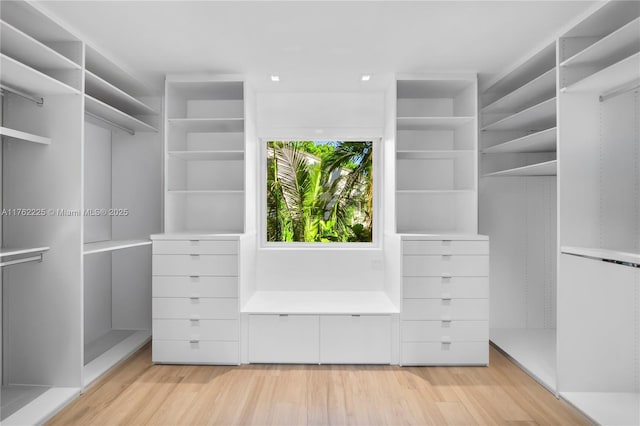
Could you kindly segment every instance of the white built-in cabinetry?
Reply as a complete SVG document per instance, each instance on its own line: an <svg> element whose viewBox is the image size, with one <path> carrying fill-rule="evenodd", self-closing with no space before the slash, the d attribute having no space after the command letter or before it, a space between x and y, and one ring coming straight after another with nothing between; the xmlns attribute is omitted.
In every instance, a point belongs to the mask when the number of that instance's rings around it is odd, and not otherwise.
<svg viewBox="0 0 640 426"><path fill-rule="evenodd" d="M477 87L475 75L440 75L436 76L399 76L397 81L396 128L396 213L398 233L473 233L477 231Z"/></svg>
<svg viewBox="0 0 640 426"><path fill-rule="evenodd" d="M2 214L2 384L2 424L34 424L44 422L86 386L149 339L151 324L151 259L149 235L160 230L161 165L160 98L144 98L151 92L140 88L144 86L45 14L38 5L21 1L2 3L0 34L2 102L2 206L8 214Z"/></svg>
<svg viewBox="0 0 640 426"><path fill-rule="evenodd" d="M610 2L564 34L559 41L559 114L561 118L559 138L559 238L558 329L558 391L562 397L583 411L599 424L640 424L640 2Z"/></svg>
<svg viewBox="0 0 640 426"><path fill-rule="evenodd" d="M491 237L491 340L548 388L584 412L597 424L638 424L640 420L640 222L640 3L613 1L598 5L587 18L568 30L554 42L498 80L483 93L481 212L480 229Z"/></svg>
<svg viewBox="0 0 640 426"><path fill-rule="evenodd" d="M190 232L217 233L244 233L244 148L245 144L244 127L244 82L239 77L183 76L168 76L166 80L166 119L165 232L170 233Z"/></svg>
<svg viewBox="0 0 640 426"><path fill-rule="evenodd" d="M239 236L245 229L245 166L244 81L236 76L166 76L165 193L165 234L153 235L153 362L165 363L240 364L239 273Z"/></svg>
<svg viewBox="0 0 640 426"><path fill-rule="evenodd" d="M402 302L400 330L400 357L402 365L489 365L489 244L486 236L474 235L416 236L403 235L402 240Z"/></svg>
<svg viewBox="0 0 640 426"><path fill-rule="evenodd" d="M151 243L149 236L161 229L161 192L162 138L158 130L160 126L161 101L152 91L134 77L114 64L90 46L86 45L84 78L85 86L85 119L83 192L83 255L84 356L83 385L88 385L119 361L133 352L151 338Z"/></svg>

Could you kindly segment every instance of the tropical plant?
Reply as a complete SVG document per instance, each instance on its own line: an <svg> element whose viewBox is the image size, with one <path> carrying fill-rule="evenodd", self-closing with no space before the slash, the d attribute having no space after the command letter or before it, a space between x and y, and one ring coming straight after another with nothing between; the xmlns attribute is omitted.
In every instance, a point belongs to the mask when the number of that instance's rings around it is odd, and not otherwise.
<svg viewBox="0 0 640 426"><path fill-rule="evenodd" d="M267 194L267 241L325 242L371 242L373 188L372 181L372 142L333 142L318 144L311 142L281 142L273 141L268 143Z"/></svg>

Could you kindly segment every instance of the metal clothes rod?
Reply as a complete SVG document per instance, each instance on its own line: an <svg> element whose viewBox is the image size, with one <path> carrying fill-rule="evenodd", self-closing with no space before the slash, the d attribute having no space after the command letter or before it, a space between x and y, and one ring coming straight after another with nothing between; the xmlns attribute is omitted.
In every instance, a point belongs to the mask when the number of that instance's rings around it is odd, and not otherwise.
<svg viewBox="0 0 640 426"><path fill-rule="evenodd" d="M37 261L42 261L43 259L43 255L42 253L36 256L27 257L3 262L0 263L0 267L3 267L18 264Z"/></svg>
<svg viewBox="0 0 640 426"><path fill-rule="evenodd" d="M640 88L640 80L635 80L605 93L600 96L600 103L610 99L638 89Z"/></svg>
<svg viewBox="0 0 640 426"><path fill-rule="evenodd" d="M90 117L103 122L111 126L126 132L130 134L131 135L135 135L135 131L133 130L112 122L112 121L106 119L95 114L89 112L85 112L86 115Z"/></svg>
<svg viewBox="0 0 640 426"><path fill-rule="evenodd" d="M31 95L14 88L7 86L3 84L0 84L0 89L3 96L5 91L9 92L28 100L35 102L37 105L42 106L44 103L44 98Z"/></svg>

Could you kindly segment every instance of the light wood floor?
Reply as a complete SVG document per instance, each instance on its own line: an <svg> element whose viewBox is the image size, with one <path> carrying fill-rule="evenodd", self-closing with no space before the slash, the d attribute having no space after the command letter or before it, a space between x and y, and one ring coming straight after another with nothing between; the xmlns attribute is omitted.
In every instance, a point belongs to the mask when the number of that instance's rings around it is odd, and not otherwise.
<svg viewBox="0 0 640 426"><path fill-rule="evenodd" d="M256 425L457 425L488 424L513 425L588 424L587 420L536 383L495 349L491 348L490 367L422 367L418 368L389 366L317 366L249 365L238 367L212 366L161 366L151 364L151 347L148 345L87 391L50 421L49 425L132 424L172 425L185 424Z"/></svg>

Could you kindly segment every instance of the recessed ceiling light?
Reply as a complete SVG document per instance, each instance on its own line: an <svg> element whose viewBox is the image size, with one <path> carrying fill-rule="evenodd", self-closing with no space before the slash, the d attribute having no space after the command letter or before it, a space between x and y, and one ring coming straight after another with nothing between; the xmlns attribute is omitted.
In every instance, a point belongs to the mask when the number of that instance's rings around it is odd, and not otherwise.
<svg viewBox="0 0 640 426"><path fill-rule="evenodd" d="M271 75L270 78L272 82L279 82L280 80L280 79L279 75Z"/></svg>
<svg viewBox="0 0 640 426"><path fill-rule="evenodd" d="M367 74L363 74L361 77L361 81L365 82L370 80L371 79L371 75Z"/></svg>

